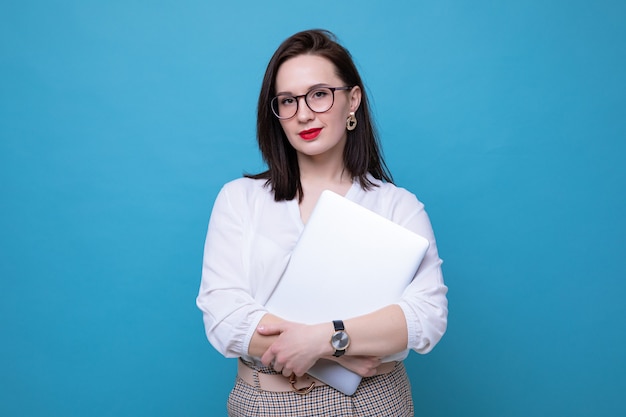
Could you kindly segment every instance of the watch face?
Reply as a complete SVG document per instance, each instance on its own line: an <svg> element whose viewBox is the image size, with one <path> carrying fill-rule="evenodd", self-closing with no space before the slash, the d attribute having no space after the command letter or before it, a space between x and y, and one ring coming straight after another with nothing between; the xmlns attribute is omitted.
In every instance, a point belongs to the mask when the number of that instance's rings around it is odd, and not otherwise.
<svg viewBox="0 0 626 417"><path fill-rule="evenodd" d="M348 334L344 331L338 331L333 334L333 335L331 339L331 343L333 347L337 350L344 350L348 347L349 343L349 338Z"/></svg>

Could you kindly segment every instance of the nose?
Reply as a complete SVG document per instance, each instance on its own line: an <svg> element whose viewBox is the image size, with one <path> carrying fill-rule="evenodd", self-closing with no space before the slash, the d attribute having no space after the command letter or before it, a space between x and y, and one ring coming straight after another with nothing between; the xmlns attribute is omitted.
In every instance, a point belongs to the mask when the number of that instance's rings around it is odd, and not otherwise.
<svg viewBox="0 0 626 417"><path fill-rule="evenodd" d="M299 121L304 122L308 121L314 118L314 113L309 107L304 96L297 98L298 102L298 106L296 116Z"/></svg>

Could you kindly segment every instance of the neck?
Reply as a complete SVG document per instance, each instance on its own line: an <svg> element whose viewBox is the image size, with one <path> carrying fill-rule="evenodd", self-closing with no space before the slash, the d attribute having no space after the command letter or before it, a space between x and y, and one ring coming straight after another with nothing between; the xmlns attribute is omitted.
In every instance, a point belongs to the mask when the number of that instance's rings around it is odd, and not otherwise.
<svg viewBox="0 0 626 417"><path fill-rule="evenodd" d="M303 185L308 184L312 185L317 184L317 185L326 184L330 186L335 185L339 185L347 182L352 183L352 176L346 169L342 160L334 160L305 157L299 158L300 180Z"/></svg>

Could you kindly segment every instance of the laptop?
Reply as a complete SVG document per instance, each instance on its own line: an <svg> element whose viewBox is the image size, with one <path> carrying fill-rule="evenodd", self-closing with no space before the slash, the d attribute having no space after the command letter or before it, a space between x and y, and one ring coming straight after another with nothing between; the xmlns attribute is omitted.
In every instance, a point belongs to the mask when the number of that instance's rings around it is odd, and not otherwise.
<svg viewBox="0 0 626 417"><path fill-rule="evenodd" d="M428 240L401 226L333 192L326 190L321 195L294 249L285 271L266 304L266 308L272 313L288 320L311 324L339 319L343 320L368 313L398 301L415 274L429 246ZM321 359L307 373L348 395L354 394L361 380L360 376L332 361Z"/></svg>

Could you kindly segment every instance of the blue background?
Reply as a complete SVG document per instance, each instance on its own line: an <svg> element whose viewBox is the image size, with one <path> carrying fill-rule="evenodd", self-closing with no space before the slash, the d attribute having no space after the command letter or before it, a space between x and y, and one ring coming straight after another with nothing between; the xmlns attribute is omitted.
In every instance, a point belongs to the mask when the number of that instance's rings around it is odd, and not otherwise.
<svg viewBox="0 0 626 417"><path fill-rule="evenodd" d="M263 72L272 52L284 38L304 28L330 28L352 52L370 91L388 162L398 184L413 191L425 203L434 225L450 291L449 332L429 356L411 355L407 361L419 416L626 416L626 322L626 196L626 47L626 4L621 1L396 1L238 2L117 0L113 1L2 1L0 14L0 416L190 416L225 415L225 400L234 380L235 362L220 357L206 341L195 299L199 283L203 240L212 203L223 182L263 168L255 143L255 106Z"/></svg>

